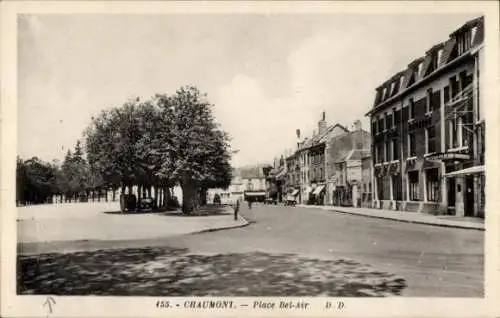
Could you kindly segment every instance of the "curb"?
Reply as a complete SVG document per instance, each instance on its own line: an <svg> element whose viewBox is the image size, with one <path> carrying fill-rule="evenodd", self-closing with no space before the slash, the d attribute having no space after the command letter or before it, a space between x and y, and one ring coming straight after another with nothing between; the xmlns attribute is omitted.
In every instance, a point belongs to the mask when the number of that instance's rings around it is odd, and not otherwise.
<svg viewBox="0 0 500 318"><path fill-rule="evenodd" d="M473 227L468 226L464 225L460 225L440 223L435 223L423 221L413 220L409 220L401 219L390 217L370 215L354 213L348 212L331 209L329 210L325 210L327 211L347 214L366 217L380 219L395 221L407 223L426 225L444 227L452 228L467 229L472 230L485 231L485 228Z"/></svg>
<svg viewBox="0 0 500 318"><path fill-rule="evenodd" d="M371 218L387 220L395 221L399 222L417 224L433 226L464 229L470 230L485 231L485 227L473 227L465 225L453 224L439 223L435 223L426 221L410 220L401 219L388 216L366 215L368 214L355 213L344 211L337 210L333 209L326 209L313 207L301 206L307 208L313 208L331 212L334 212L346 214Z"/></svg>
<svg viewBox="0 0 500 318"><path fill-rule="evenodd" d="M247 220L247 219L240 215L239 218L241 218L244 222L243 224L233 225L221 227L211 228L193 232L187 234L189 234L193 235L205 233L214 232L231 229L242 228L250 225L252 223Z"/></svg>

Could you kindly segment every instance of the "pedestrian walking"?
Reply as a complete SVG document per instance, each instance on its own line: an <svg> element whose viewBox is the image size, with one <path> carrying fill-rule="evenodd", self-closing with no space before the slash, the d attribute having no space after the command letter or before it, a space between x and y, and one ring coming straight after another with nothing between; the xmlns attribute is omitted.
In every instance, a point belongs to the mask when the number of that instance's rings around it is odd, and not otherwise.
<svg viewBox="0 0 500 318"><path fill-rule="evenodd" d="M236 202L234 206L234 220L236 221L238 218L238 214L240 205L239 203L239 199L236 199Z"/></svg>
<svg viewBox="0 0 500 318"><path fill-rule="evenodd" d="M248 208L251 209L252 207L252 201L250 200L248 200Z"/></svg>

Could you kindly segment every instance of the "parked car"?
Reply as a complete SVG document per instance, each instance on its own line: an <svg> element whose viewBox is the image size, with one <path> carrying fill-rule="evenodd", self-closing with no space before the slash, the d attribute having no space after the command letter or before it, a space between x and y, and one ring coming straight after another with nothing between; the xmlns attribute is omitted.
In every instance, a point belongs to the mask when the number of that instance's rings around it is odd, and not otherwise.
<svg viewBox="0 0 500 318"><path fill-rule="evenodd" d="M288 195L285 200L284 203L284 205L291 206L295 206L296 202L296 200L294 196L290 195Z"/></svg>
<svg viewBox="0 0 500 318"><path fill-rule="evenodd" d="M150 198L141 198L138 203L137 206L137 210L140 211L153 211L156 207L156 203L154 199L149 197Z"/></svg>
<svg viewBox="0 0 500 318"><path fill-rule="evenodd" d="M127 194L123 194L121 195L120 196L120 208L122 212L129 211L133 211L136 209L136 205L137 199L135 195Z"/></svg>
<svg viewBox="0 0 500 318"><path fill-rule="evenodd" d="M269 197L265 199L264 204L269 205L277 205L277 200L273 198Z"/></svg>
<svg viewBox="0 0 500 318"><path fill-rule="evenodd" d="M221 202L221 199L219 194L215 194L213 200L213 204L219 204L220 206Z"/></svg>

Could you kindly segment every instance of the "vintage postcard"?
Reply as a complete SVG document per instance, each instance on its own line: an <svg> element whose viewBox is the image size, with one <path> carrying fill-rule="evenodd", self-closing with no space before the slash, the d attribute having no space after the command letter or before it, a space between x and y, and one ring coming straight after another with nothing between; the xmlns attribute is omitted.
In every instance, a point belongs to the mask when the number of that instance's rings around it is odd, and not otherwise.
<svg viewBox="0 0 500 318"><path fill-rule="evenodd" d="M179 316L256 317L492 317L500 315L499 300L499 150L498 108L499 6L495 1L323 2L258 2L10 1L2 2L1 181L1 317L175 317Z"/></svg>

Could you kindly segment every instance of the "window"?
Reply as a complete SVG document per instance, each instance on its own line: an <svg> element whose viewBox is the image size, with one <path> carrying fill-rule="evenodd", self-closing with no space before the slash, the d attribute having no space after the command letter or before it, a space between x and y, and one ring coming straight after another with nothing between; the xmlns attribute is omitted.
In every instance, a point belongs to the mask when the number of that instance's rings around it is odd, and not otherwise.
<svg viewBox="0 0 500 318"><path fill-rule="evenodd" d="M384 154L384 152L383 147L384 147L383 143L379 143L378 148L379 159L379 163L381 163L385 161Z"/></svg>
<svg viewBox="0 0 500 318"><path fill-rule="evenodd" d="M376 180L377 184L376 183L377 189L378 199L380 200L384 200L384 184L383 179L382 177L378 177Z"/></svg>
<svg viewBox="0 0 500 318"><path fill-rule="evenodd" d="M439 49L437 53L437 62L436 67L439 67L441 62L440 62L442 57L443 49Z"/></svg>
<svg viewBox="0 0 500 318"><path fill-rule="evenodd" d="M458 117L457 124L457 129L456 127L457 132L458 146L461 147L468 144L467 143L467 142L464 135L466 135L467 134L463 134L464 130L463 118L462 117Z"/></svg>
<svg viewBox="0 0 500 318"><path fill-rule="evenodd" d="M386 129L388 129L388 130L392 127L393 123L393 117L391 113L387 113L386 116Z"/></svg>
<svg viewBox="0 0 500 318"><path fill-rule="evenodd" d="M389 95L388 97L392 96L394 93L395 85L394 81L393 83L391 83Z"/></svg>
<svg viewBox="0 0 500 318"><path fill-rule="evenodd" d="M444 87L443 94L444 96L443 97L445 105L450 99L450 90L449 86L445 86L447 87Z"/></svg>
<svg viewBox="0 0 500 318"><path fill-rule="evenodd" d="M385 153L384 158L385 156L385 161L389 161L391 160L390 156L391 154L390 147L390 143L388 140L385 144Z"/></svg>
<svg viewBox="0 0 500 318"><path fill-rule="evenodd" d="M416 156L416 146L415 137L415 133L411 133L409 134L408 135L408 153L409 157L413 157Z"/></svg>
<svg viewBox="0 0 500 318"><path fill-rule="evenodd" d="M404 77L403 75L402 77L401 75L399 84L400 88L398 89L402 90L403 89Z"/></svg>
<svg viewBox="0 0 500 318"><path fill-rule="evenodd" d="M381 130L382 128L384 132L386 129L385 122L385 118L386 120L385 116L382 116L381 121Z"/></svg>
<svg viewBox="0 0 500 318"><path fill-rule="evenodd" d="M402 112L402 121L404 122L408 121L409 117L409 109L408 105L407 105L403 107Z"/></svg>
<svg viewBox="0 0 500 318"><path fill-rule="evenodd" d="M386 96L387 89L385 87L383 90L382 96L382 100L385 100Z"/></svg>
<svg viewBox="0 0 500 318"><path fill-rule="evenodd" d="M418 66L418 75L422 77L423 76L422 72L423 68L423 63L420 63Z"/></svg>
<svg viewBox="0 0 500 318"><path fill-rule="evenodd" d="M476 26L472 28L471 31L471 46L474 41L475 35L476 37L478 27Z"/></svg>
<svg viewBox="0 0 500 318"><path fill-rule="evenodd" d="M409 112L409 119L411 120L415 118L415 104L413 100L414 99L410 99Z"/></svg>
<svg viewBox="0 0 500 318"><path fill-rule="evenodd" d="M409 200L412 201L418 201L419 199L419 172L417 171L410 171L412 172L408 172L408 176L409 194Z"/></svg>
<svg viewBox="0 0 500 318"><path fill-rule="evenodd" d="M459 82L456 76L454 76L450 78L450 80L451 94L450 99L454 98L458 93L459 91Z"/></svg>
<svg viewBox="0 0 500 318"><path fill-rule="evenodd" d="M458 118L455 118L448 121L449 133L449 148L455 148L460 147L460 143L461 137L459 126L459 122Z"/></svg>
<svg viewBox="0 0 500 318"><path fill-rule="evenodd" d="M399 160L399 156L400 152L399 142L398 139L393 139L392 142L392 160Z"/></svg>
<svg viewBox="0 0 500 318"><path fill-rule="evenodd" d="M432 127L426 128L425 132L426 146L426 153L434 153L436 150L436 127L434 126Z"/></svg>
<svg viewBox="0 0 500 318"><path fill-rule="evenodd" d="M400 201L403 199L402 196L402 184L401 175L399 174L397 175L392 175L391 178L393 190L393 200Z"/></svg>
<svg viewBox="0 0 500 318"><path fill-rule="evenodd" d="M393 124L394 126L398 126L401 122L401 110L395 110L394 113L393 120Z"/></svg>
<svg viewBox="0 0 500 318"><path fill-rule="evenodd" d="M427 114L428 113L432 111L432 106L431 108L432 100L432 88L429 88L427 91L427 98L425 110Z"/></svg>
<svg viewBox="0 0 500 318"><path fill-rule="evenodd" d="M372 121L372 135L376 135L377 133L377 121Z"/></svg>
<svg viewBox="0 0 500 318"><path fill-rule="evenodd" d="M431 109L434 110L439 110L441 106L441 94L440 90L437 91L433 93L432 92L431 103Z"/></svg>
<svg viewBox="0 0 500 318"><path fill-rule="evenodd" d="M440 192L441 192L439 176L438 170L439 169L435 168L434 169L430 169L426 170L426 189L427 201L435 202L439 202L440 200Z"/></svg>

